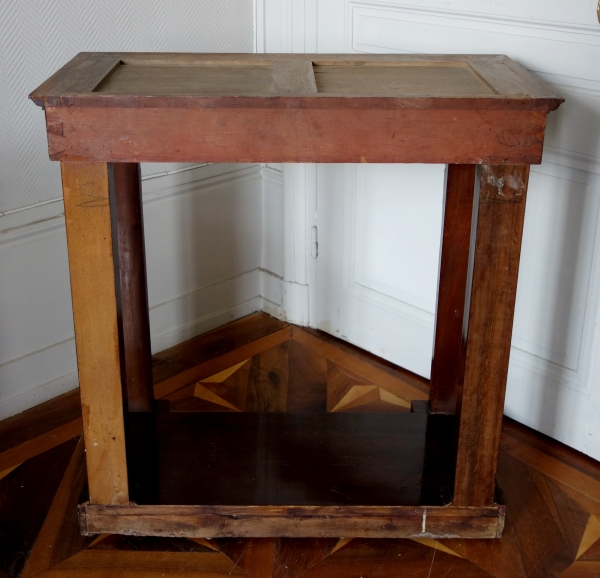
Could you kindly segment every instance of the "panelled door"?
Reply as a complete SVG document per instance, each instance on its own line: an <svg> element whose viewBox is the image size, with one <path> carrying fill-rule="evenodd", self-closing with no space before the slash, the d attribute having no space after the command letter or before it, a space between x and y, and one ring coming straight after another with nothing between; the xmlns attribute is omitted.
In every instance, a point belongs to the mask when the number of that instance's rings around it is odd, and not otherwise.
<svg viewBox="0 0 600 578"><path fill-rule="evenodd" d="M303 18L291 18L295 39L303 38L303 46L293 46L294 51L319 52L506 53L551 85L567 102L549 117L543 164L532 167L525 228L506 406L506 414L600 459L600 377L598 335L600 291L600 237L598 229L600 198L600 27L596 14L596 1L511 0L501 3L481 3L474 0L382 2L344 0L328 1L307 2ZM442 212L444 166L435 165L359 165L319 165L316 169L318 244L311 324L425 376L430 374Z"/></svg>

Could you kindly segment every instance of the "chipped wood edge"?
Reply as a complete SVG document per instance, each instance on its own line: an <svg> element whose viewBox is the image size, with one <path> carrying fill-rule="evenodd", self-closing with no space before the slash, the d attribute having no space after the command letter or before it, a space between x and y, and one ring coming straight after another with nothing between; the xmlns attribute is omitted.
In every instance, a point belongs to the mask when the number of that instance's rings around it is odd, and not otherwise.
<svg viewBox="0 0 600 578"><path fill-rule="evenodd" d="M479 508L446 506L280 506L112 506L82 504L79 509L83 533L88 535L102 533L175 537L213 538L222 537L312 537L414 538L496 538L501 535L504 521L504 507L496 505Z"/></svg>

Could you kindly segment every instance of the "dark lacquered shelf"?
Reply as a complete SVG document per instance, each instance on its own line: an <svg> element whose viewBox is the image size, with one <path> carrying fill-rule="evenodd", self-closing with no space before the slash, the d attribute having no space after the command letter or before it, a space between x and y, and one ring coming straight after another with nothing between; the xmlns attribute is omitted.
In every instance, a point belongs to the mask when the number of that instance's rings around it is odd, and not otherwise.
<svg viewBox="0 0 600 578"><path fill-rule="evenodd" d="M453 469L450 447L442 447L452 439L447 430L450 425L444 416L429 416L425 413L252 413L170 412L167 403L161 403L155 415L156 453L151 459L131 460L130 473L131 491L137 503L172 505L266 505L277 506L406 505L443 505L450 501ZM133 448L136 439L148 440L153 434L151 422L139 415L132 415L129 439ZM145 464L142 472L137 469L136 462ZM149 463L155 464L152 472L148 468Z"/></svg>

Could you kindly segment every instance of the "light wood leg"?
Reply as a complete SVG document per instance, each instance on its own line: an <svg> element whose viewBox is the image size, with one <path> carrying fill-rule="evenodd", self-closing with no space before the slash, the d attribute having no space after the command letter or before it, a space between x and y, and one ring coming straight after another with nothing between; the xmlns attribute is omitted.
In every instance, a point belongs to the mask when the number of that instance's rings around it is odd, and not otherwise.
<svg viewBox="0 0 600 578"><path fill-rule="evenodd" d="M109 165L105 163L61 163L74 319L90 499L90 503L103 504L129 504L123 413L118 318L109 187Z"/></svg>
<svg viewBox="0 0 600 578"><path fill-rule="evenodd" d="M493 504L496 469L510 351L513 319L529 170L529 165L483 166L478 171L479 197L466 346L465 369L462 396L454 497L454 504L458 506L476 506Z"/></svg>
<svg viewBox="0 0 600 578"><path fill-rule="evenodd" d="M444 198L444 214L436 315L435 336L430 386L429 413L455 414L457 410L457 399L464 375L464 341L463 337L465 306L473 214L473 206L476 165L448 165L446 173L446 188Z"/></svg>

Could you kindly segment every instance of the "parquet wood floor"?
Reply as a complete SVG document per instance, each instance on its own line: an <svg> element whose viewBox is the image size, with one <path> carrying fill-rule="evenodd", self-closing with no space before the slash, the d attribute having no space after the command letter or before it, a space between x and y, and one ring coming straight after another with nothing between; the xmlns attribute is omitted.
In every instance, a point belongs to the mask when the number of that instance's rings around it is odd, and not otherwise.
<svg viewBox="0 0 600 578"><path fill-rule="evenodd" d="M79 532L76 505L86 499L85 458L82 441L48 442L55 429L76 421L77 417L63 400L65 418L60 420L60 411L50 411L47 432L39 424L44 412L38 408L29 415L38 424L26 432L27 414L9 422L13 445L6 441L0 448L16 462L0 473L0 576L19 576L24 566L23 577L146 577L179 576L210 577L236 575L257 578L301 578L416 577L577 578L600 577L600 464L511 421L505 419L498 474L508 510L503 538L496 540L458 540L274 539L183 539L106 535L82 537ZM411 401L426 399L426 382L323 334L299 329L257 314L223 328L170 351L155 359L155 390L170 403L172 412L238 412L242 411L295 412L407 412ZM177 373L170 370L169 359L178 361Z"/></svg>

